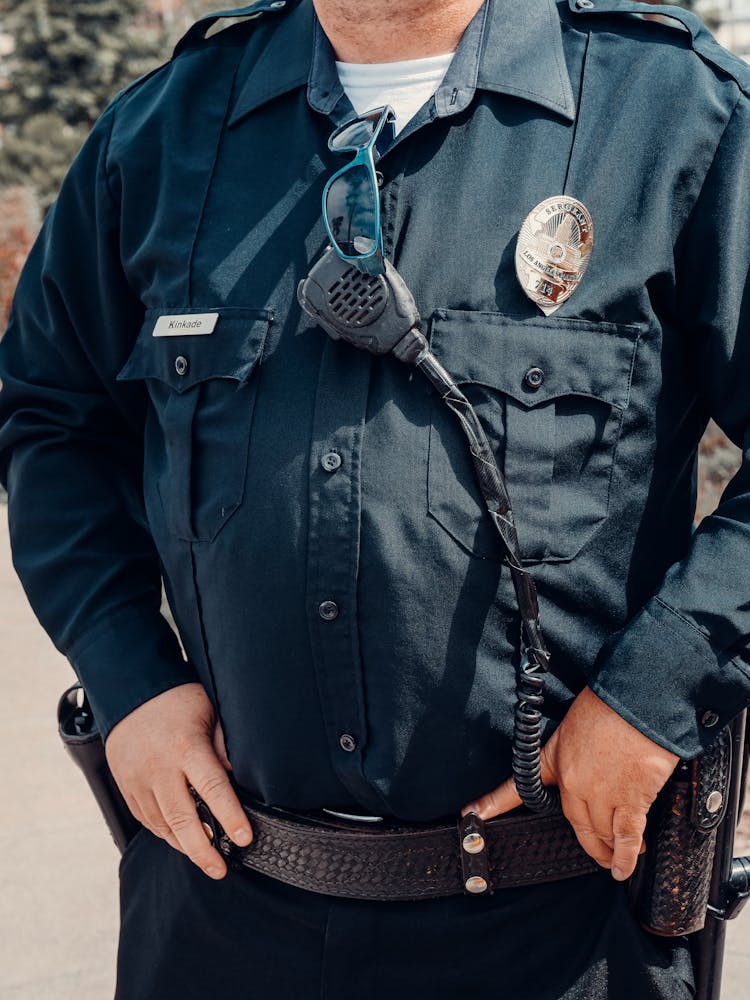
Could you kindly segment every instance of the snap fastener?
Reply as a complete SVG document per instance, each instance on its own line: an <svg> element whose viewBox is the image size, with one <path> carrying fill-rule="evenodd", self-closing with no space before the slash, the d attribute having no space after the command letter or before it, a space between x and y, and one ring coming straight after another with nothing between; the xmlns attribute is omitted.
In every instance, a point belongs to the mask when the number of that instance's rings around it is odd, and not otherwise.
<svg viewBox="0 0 750 1000"><path fill-rule="evenodd" d="M480 853L485 849L485 840L479 833L473 832L466 835L463 840L462 843L463 850L472 855Z"/></svg>
<svg viewBox="0 0 750 1000"><path fill-rule="evenodd" d="M532 391L538 390L544 382L545 374L541 368L536 366L529 369L524 376L524 384L526 388Z"/></svg>
<svg viewBox="0 0 750 1000"><path fill-rule="evenodd" d="M719 714L712 710L707 710L702 713L700 720L701 725L707 728L711 728L718 724L719 720Z"/></svg>
<svg viewBox="0 0 750 1000"><path fill-rule="evenodd" d="M327 472L331 473L339 469L342 463L341 456L335 452L329 452L324 455L321 460L321 467Z"/></svg>
<svg viewBox="0 0 750 1000"><path fill-rule="evenodd" d="M319 605L318 612L322 620L329 621L334 621L339 615L339 608L337 604L330 600L326 600Z"/></svg>
<svg viewBox="0 0 750 1000"><path fill-rule="evenodd" d="M270 9L283 9L286 5L286 0L274 0L270 5Z"/></svg>
<svg viewBox="0 0 750 1000"><path fill-rule="evenodd" d="M713 790L708 796L706 802L706 809L709 813L714 814L720 810L723 804L723 795L717 790Z"/></svg>
<svg viewBox="0 0 750 1000"><path fill-rule="evenodd" d="M476 894L480 894L486 892L488 888L488 883L482 876L470 876L465 883L465 888L469 893Z"/></svg>
<svg viewBox="0 0 750 1000"><path fill-rule="evenodd" d="M384 186L385 180L383 173L380 171L376 170L375 174L378 188L382 188Z"/></svg>
<svg viewBox="0 0 750 1000"><path fill-rule="evenodd" d="M356 741L354 737L349 734L342 734L339 740L340 745L343 750L347 752L352 752L356 750Z"/></svg>
<svg viewBox="0 0 750 1000"><path fill-rule="evenodd" d="M178 356L175 360L175 369L176 373L180 376L184 376L187 372L189 367L189 363L186 357L182 356Z"/></svg>
<svg viewBox="0 0 750 1000"><path fill-rule="evenodd" d="M590 0L576 0L576 7L580 9L590 9L594 8L594 3Z"/></svg>

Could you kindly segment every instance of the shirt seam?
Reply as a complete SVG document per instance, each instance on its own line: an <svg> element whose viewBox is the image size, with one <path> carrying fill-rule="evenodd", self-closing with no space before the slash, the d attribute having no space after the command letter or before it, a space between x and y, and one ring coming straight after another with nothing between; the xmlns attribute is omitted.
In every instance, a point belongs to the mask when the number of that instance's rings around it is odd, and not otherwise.
<svg viewBox="0 0 750 1000"><path fill-rule="evenodd" d="M109 173L110 169L109 160L110 162L111 143L114 130L116 114L119 107L121 98L118 98L113 104L111 110L109 129L107 134L104 152L103 167L102 172L104 181L104 185L107 192L112 209L116 212L118 207L117 201L112 190L110 177Z"/></svg>
<svg viewBox="0 0 750 1000"><path fill-rule="evenodd" d="M708 647L715 660L719 655L711 643L709 636L693 622L666 602L659 595L655 595L654 601L685 625L702 640L700 647ZM735 658L731 658L726 662L732 665L744 676L750 677L750 670L746 670ZM676 637L683 638L679 629L670 626L665 620L661 624ZM710 664L713 660L699 648L695 651L704 658Z"/></svg>
<svg viewBox="0 0 750 1000"><path fill-rule="evenodd" d="M707 168L700 189L697 194L693 205L682 229L675 242L679 242L689 231L693 223L695 216L704 194L710 176L716 163L727 133L732 122L744 97L744 93L740 90L737 98L730 110Z"/></svg>
<svg viewBox="0 0 750 1000"><path fill-rule="evenodd" d="M193 307L193 274L194 260L198 241L205 216L209 197L217 169L221 145L232 113L233 103L240 63L239 59L233 73L227 103L219 130L210 171L207 180L200 209L191 241L190 251L188 256L186 297L189 309Z"/></svg>

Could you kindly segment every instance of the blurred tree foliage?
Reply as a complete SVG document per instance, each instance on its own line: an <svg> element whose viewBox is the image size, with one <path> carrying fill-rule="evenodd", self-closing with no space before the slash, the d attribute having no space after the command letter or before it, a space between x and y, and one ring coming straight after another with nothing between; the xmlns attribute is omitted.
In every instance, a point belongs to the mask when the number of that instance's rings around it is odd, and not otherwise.
<svg viewBox="0 0 750 1000"><path fill-rule="evenodd" d="M0 19L3 31L12 37L16 46L6 62L4 87L0 90L0 120L4 127L0 149L0 185L28 183L36 189L43 210L52 202L67 168L105 104L121 88L159 62L163 48L162 31L139 20L145 9L144 0L0 0Z"/></svg>

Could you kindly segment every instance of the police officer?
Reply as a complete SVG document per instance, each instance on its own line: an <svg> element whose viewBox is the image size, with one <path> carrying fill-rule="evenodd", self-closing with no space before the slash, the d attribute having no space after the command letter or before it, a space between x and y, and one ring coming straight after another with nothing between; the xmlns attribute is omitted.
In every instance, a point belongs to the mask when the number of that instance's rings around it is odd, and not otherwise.
<svg viewBox="0 0 750 1000"><path fill-rule="evenodd" d="M258 0L231 23L206 19L188 33L170 62L119 95L103 114L71 171L23 273L0 355L0 447L16 566L38 617L76 669L92 700L113 772L142 828L122 859L118 1000L218 997L502 996L531 999L692 996L687 942L656 939L640 929L627 906L625 883L637 863L648 809L680 757L693 758L748 701L750 473L743 465L713 515L693 534L696 447L710 415L742 447L749 431L750 69L724 51L685 10L663 7L668 24L642 18L654 6L610 0L457 0L431 4L402 0ZM395 107L397 134L378 162L383 249L415 293L432 349L475 405L509 482L524 559L536 581L551 658L542 779L561 788L564 812L598 870L561 881L550 854L549 882L421 901L343 899L228 866L201 826L188 786L194 787L239 848L254 836L244 806L255 802L301 814L335 813L335 829L391 820L431 825L470 806L486 821L520 804L509 776L518 628L513 590L459 431L438 398L393 358L376 359L328 339L299 309L294 290L328 243L321 213L322 187L348 160L327 145L331 132L379 97ZM535 246L518 242L525 219L550 198L561 206L548 253L575 258L561 295L526 279ZM159 612L162 577L186 655ZM586 267L575 219L589 219L594 243Z"/></svg>

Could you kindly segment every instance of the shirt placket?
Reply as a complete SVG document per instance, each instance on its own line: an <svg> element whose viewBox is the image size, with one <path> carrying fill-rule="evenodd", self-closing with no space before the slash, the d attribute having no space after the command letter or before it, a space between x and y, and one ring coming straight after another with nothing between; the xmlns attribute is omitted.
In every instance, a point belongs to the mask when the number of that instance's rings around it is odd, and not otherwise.
<svg viewBox="0 0 750 1000"><path fill-rule="evenodd" d="M327 343L324 350L318 380L310 457L307 598L310 639L331 762L339 779L366 811L376 814L383 810L383 802L363 774L363 759L367 743L367 730L358 624L358 579L361 519L361 463L370 374L370 358L344 344Z"/></svg>

